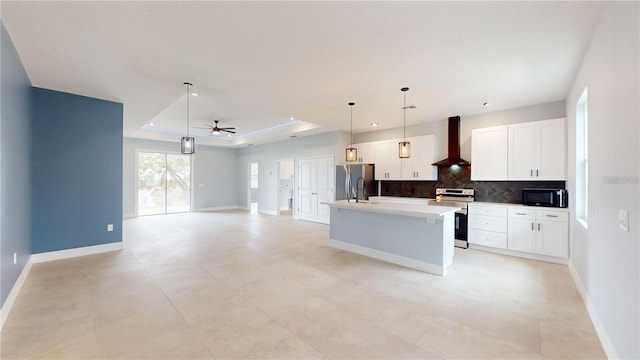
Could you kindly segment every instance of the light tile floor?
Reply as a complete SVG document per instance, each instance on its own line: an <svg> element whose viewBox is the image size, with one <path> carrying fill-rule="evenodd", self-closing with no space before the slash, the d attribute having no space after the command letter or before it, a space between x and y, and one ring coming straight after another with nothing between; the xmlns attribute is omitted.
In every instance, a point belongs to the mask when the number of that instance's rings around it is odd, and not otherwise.
<svg viewBox="0 0 640 360"><path fill-rule="evenodd" d="M150 359L336 358L363 359L495 359L606 358L595 331L566 266L526 260L471 250L456 249L455 261L445 279L328 247L329 226L294 220L287 216L275 217L238 211L145 217L124 221L124 251L120 251L34 265L1 334L1 358Z"/></svg>

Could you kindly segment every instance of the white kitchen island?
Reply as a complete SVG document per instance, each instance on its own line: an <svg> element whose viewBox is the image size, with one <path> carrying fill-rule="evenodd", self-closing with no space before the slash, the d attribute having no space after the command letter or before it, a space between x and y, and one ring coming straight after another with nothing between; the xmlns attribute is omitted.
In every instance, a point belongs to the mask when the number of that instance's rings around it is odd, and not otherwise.
<svg viewBox="0 0 640 360"><path fill-rule="evenodd" d="M442 276L446 275L447 267L453 262L454 246L454 213L461 208L453 207L395 203L359 202L342 200L325 203L330 206L330 246Z"/></svg>

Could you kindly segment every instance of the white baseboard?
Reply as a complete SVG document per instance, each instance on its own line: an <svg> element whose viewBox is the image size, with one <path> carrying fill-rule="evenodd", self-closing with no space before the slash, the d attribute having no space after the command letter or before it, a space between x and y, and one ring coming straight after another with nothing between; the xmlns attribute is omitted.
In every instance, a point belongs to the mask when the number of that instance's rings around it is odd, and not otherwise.
<svg viewBox="0 0 640 360"><path fill-rule="evenodd" d="M258 209L258 213L261 214L271 215L274 216L278 216L278 212L277 211L261 209Z"/></svg>
<svg viewBox="0 0 640 360"><path fill-rule="evenodd" d="M542 255L522 252L511 250L490 247L482 245L474 244L469 244L470 249L485 251L499 254L504 255L512 256L534 260L541 261L549 262L558 264L567 265L568 263L568 259L558 258Z"/></svg>
<svg viewBox="0 0 640 360"><path fill-rule="evenodd" d="M235 210L239 209L239 207L234 205L232 206L210 207L204 208L198 208L193 210L193 212L201 212L218 211Z"/></svg>
<svg viewBox="0 0 640 360"><path fill-rule="evenodd" d="M115 242L106 244L91 246L69 249L49 252L33 254L31 256L32 263L39 263L70 258L101 253L120 250L124 247L122 242Z"/></svg>
<svg viewBox="0 0 640 360"><path fill-rule="evenodd" d="M13 286L0 311L0 330L2 329L19 294L27 278L30 271L32 265L32 261L30 257L24 267L16 281Z"/></svg>
<svg viewBox="0 0 640 360"><path fill-rule="evenodd" d="M336 248L347 251L370 257L389 262L421 271L441 276L446 276L446 267L437 265L430 263L417 260L398 255L385 252L337 240L331 239L329 241L329 245Z"/></svg>
<svg viewBox="0 0 640 360"><path fill-rule="evenodd" d="M614 347L591 301L588 293L576 269L571 261L569 261L568 266L573 279L587 309L595 329L608 359L620 359Z"/></svg>

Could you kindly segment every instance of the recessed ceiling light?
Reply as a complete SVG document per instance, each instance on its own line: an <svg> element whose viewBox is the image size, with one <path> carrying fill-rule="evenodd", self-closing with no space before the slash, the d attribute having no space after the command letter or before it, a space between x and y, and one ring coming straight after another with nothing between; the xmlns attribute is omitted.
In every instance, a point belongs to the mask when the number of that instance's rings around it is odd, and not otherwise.
<svg viewBox="0 0 640 360"><path fill-rule="evenodd" d="M483 105L483 107L488 107L489 103L487 102L485 102L481 105Z"/></svg>
<svg viewBox="0 0 640 360"><path fill-rule="evenodd" d="M291 119L292 121L296 119L294 117L290 117L290 121Z"/></svg>
<svg viewBox="0 0 640 360"><path fill-rule="evenodd" d="M146 124L150 126L155 126L155 123L151 121Z"/></svg>
<svg viewBox="0 0 640 360"><path fill-rule="evenodd" d="M191 95L195 97L199 96L198 95L197 93L192 93Z"/></svg>
<svg viewBox="0 0 640 360"><path fill-rule="evenodd" d="M227 137L231 137L232 135L231 134L227 134Z"/></svg>
<svg viewBox="0 0 640 360"><path fill-rule="evenodd" d="M370 122L370 126L375 127L376 127L380 124L376 122L372 122L371 124Z"/></svg>

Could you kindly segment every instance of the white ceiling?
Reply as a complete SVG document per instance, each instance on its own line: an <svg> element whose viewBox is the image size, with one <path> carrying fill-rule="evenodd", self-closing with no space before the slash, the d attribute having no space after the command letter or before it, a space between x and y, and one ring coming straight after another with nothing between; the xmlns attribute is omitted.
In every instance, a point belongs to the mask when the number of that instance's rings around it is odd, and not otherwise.
<svg viewBox="0 0 640 360"><path fill-rule="evenodd" d="M1 2L1 16L34 86L124 103L124 136L177 141L186 131L186 81L193 83L190 111L191 127L220 120L220 126L235 126L239 133L231 138L208 135L205 130L190 129L199 144L235 147L330 131L349 131L349 101L354 101L354 132L371 131L370 122L380 122L380 131L402 125L402 87L408 86L407 103L418 107L407 112L407 125L440 120L453 115L469 115L560 100L565 98L601 11L602 2L185 2ZM145 125L152 120L157 126ZM481 107L488 100L489 108Z"/></svg>

